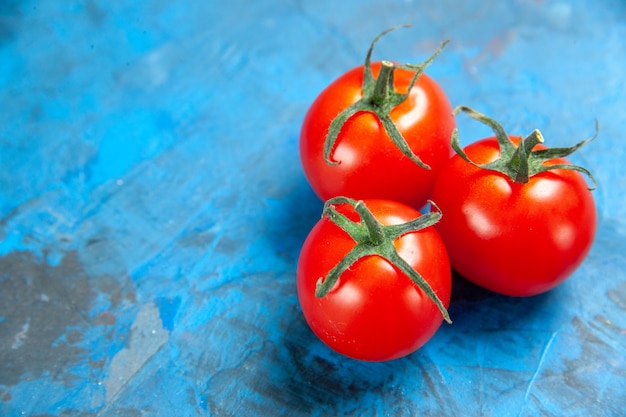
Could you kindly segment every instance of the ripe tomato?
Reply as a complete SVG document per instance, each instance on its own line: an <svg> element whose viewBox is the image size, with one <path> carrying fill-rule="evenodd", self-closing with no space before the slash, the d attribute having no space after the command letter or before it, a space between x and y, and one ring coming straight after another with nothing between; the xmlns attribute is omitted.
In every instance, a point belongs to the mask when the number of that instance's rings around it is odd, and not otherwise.
<svg viewBox="0 0 626 417"><path fill-rule="evenodd" d="M369 56L377 38L372 45L364 64L343 74L320 93L307 112L301 129L300 140L300 155L305 174L314 191L324 201L335 196L342 195L358 199L376 198L399 201L416 208L423 206L430 194L435 180L444 164L452 154L450 137L455 125L452 108L444 92L434 80L422 72L439 51L420 66L398 65L386 61L370 63ZM331 139L331 122L338 123L339 130L335 138ZM421 74L414 80L414 74Z"/></svg>
<svg viewBox="0 0 626 417"><path fill-rule="evenodd" d="M323 217L314 227L304 242L298 264L297 281L298 297L306 320L315 334L332 349L351 358L367 361L384 361L399 358L415 351L424 344L435 334L444 317L449 321L446 310L451 294L451 271L445 247L436 230L430 226L440 217L439 213L429 213L423 216L416 210L401 203L382 200L366 200L364 204L374 220L366 221L360 210L349 203L337 205L334 214L326 209ZM379 223L385 237L378 255L363 226L372 221ZM340 216L354 228L350 233L332 219ZM318 294L323 285L328 283L325 294ZM412 278L404 272L407 266L412 270ZM336 272L336 282L330 278L330 271ZM349 261L344 261L356 252L361 253ZM401 257L399 262L393 253Z"/></svg>
<svg viewBox="0 0 626 417"><path fill-rule="evenodd" d="M464 277L478 285L498 293L513 296L530 296L547 291L564 281L581 263L591 247L596 231L596 211L593 197L584 178L579 171L589 174L584 168L574 166L558 155L565 155L582 146L583 142L571 148L548 149L540 143L530 146L525 142L527 148L535 148L529 153L531 163L540 171L528 176L525 183L516 181L503 172L484 168L503 157L504 153L501 149L503 130L495 126L501 137L490 137L471 144L462 151L471 164L460 155L454 156L444 168L434 187L432 198L442 210L442 219L436 226L447 247L452 267ZM522 148L519 137L509 136L509 151ZM465 107L466 112L478 119L483 116ZM556 164L563 168L552 169Z"/></svg>

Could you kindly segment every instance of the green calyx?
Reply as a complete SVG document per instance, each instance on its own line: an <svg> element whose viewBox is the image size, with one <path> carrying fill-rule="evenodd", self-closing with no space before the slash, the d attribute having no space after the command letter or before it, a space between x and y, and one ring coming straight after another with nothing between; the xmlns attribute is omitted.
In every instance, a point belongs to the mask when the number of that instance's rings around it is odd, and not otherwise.
<svg viewBox="0 0 626 417"><path fill-rule="evenodd" d="M506 175L517 183L527 183L532 176L542 172L558 169L572 170L580 172L588 176L593 183L592 187L588 187L589 191L597 188L597 183L590 171L583 167L570 164L561 164L545 165L545 162L558 158L564 158L597 137L599 127L596 121L596 130L593 136L570 147L540 149L542 150L532 150L536 145L544 142L543 136L539 130L535 130L526 137L520 137L520 141L517 146L513 143L501 125L493 119L466 106L459 106L452 112L455 116L462 111L472 118L483 123L492 129L499 144L500 156L497 160L486 164L477 164L470 160L461 147L458 136L458 128L453 131L451 144L456 153L467 162L480 168L496 171Z"/></svg>
<svg viewBox="0 0 626 417"><path fill-rule="evenodd" d="M427 281L410 265L398 254L393 243L395 239L405 234L417 231L433 225L438 222L441 217L441 213L435 204L430 202L438 210L423 215L412 221L396 225L385 226L380 223L362 201L358 201L344 197L337 197L329 200L324 205L323 214L344 231L357 243L354 247L336 266L331 269L325 278L320 278L317 283L315 295L321 298L330 292L343 272L344 272L360 259L370 256L379 256L386 260L401 271L431 299L437 306L446 322L451 323L449 315L444 305ZM360 222L355 222L349 219L334 208L335 204L350 204L360 216Z"/></svg>
<svg viewBox="0 0 626 417"><path fill-rule="evenodd" d="M424 62L420 64L408 64L398 65L388 61L382 61L378 78L374 78L371 67L371 56L374 46L380 38L389 32L401 27L407 27L411 25L400 25L385 30L375 38L370 46L365 59L361 99L345 109L331 122L324 146L324 159L330 165L337 165L341 162L332 159L332 153L339 134L347 120L359 112L369 112L373 114L379 119L387 134L404 155L423 168L429 170L430 166L421 161L419 157L412 151L407 142L395 125L390 116L391 110L406 100L409 96L410 91L421 74L442 50L448 41L443 42L439 49ZM399 93L395 91L394 82L394 71L398 68L414 72L406 93Z"/></svg>

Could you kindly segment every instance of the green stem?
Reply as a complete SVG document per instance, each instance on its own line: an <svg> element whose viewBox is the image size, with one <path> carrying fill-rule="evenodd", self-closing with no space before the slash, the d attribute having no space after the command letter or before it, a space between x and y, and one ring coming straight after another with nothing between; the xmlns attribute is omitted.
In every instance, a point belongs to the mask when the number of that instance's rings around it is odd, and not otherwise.
<svg viewBox="0 0 626 417"><path fill-rule="evenodd" d="M380 71L378 77L375 82L374 87L369 100L373 105L380 107L388 100L389 92L393 90L393 78L395 67L393 63L389 61L382 61Z"/></svg>
<svg viewBox="0 0 626 417"><path fill-rule="evenodd" d="M543 136L539 130L535 129L530 135L525 138L520 138L520 142L518 147L513 153L510 164L510 168L512 172L516 172L515 178L515 182L524 184L528 182L530 177L530 163L529 156L536 145L544 142Z"/></svg>
<svg viewBox="0 0 626 417"><path fill-rule="evenodd" d="M377 246L382 244L385 240L385 235L382 224L377 220L371 212L362 201L358 201L354 206L355 211L359 214L361 220L365 227L368 232L369 239L371 244Z"/></svg>

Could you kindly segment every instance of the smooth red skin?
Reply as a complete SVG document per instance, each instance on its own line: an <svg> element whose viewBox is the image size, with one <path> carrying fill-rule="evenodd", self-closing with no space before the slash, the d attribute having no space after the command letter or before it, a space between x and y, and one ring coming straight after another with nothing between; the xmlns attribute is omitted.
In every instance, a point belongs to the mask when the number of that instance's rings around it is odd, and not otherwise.
<svg viewBox="0 0 626 417"><path fill-rule="evenodd" d="M450 143L451 134L456 125L448 99L439 85L424 73L420 76L407 99L391 111L391 118L416 155L425 163L431 166L431 170L423 169L402 154L386 133L379 120L373 114L365 112L358 113L348 120L340 132L331 158L341 164L333 166L326 163L323 157L324 142L331 122L339 113L362 97L363 65L344 74L322 91L310 108L303 122L300 139L300 154L305 174L314 191L323 201L339 195L359 199L376 198L398 201L419 209L425 204L431 192L435 180L443 166L452 154ZM394 83L398 92L406 93L412 72L397 69L394 74ZM373 76L378 76L381 63L372 63Z"/></svg>
<svg viewBox="0 0 626 417"><path fill-rule="evenodd" d="M594 201L584 177L578 172L561 169L535 175L525 184L515 183L503 174L474 167L455 155L445 167L435 185L432 198L442 212L442 218L436 227L445 243L449 254L452 267L464 277L478 285L498 293L511 296L531 296L548 291L566 280L586 257L595 236L597 218ZM491 162L499 156L496 138L491 137L470 145L464 149L471 160L479 164ZM546 164L569 163L564 159L556 159ZM516 143L518 138L511 137ZM544 148L539 144L536 149Z"/></svg>
<svg viewBox="0 0 626 417"><path fill-rule="evenodd" d="M408 355L422 346L435 334L442 321L442 315L434 303L405 275L380 257L374 256L361 259L342 275L333 289L324 298L315 297L315 285L319 278L325 276L355 244L349 236L325 216L314 227L304 243L298 263L297 282L298 297L306 320L313 331L322 341L335 351L352 358L365 361L387 361ZM451 270L444 244L433 226L401 236L395 242L398 253L424 277L447 308L451 290ZM419 217L420 213L409 207L396 202L371 200L365 204L383 224L399 224ZM353 210L341 205L339 211L357 220Z"/></svg>

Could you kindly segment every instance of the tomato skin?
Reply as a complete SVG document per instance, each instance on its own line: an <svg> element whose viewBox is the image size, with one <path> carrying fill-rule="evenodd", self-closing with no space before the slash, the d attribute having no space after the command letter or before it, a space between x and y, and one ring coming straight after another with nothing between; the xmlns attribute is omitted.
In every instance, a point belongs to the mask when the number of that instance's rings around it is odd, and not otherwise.
<svg viewBox="0 0 626 417"><path fill-rule="evenodd" d="M597 220L595 204L584 177L577 171L558 169L533 175L526 184L516 183L503 174L475 167L457 156L452 158L443 170L434 187L432 198L442 211L442 218L436 227L446 245L452 266L459 274L478 285L498 293L511 296L531 296L548 291L566 280L582 262L590 249L595 236ZM500 156L496 138L490 137L469 145L465 150L470 159L478 164L489 163ZM569 163L564 158L556 158L545 164ZM516 145L520 138L509 136ZM546 149L541 144L535 149Z"/></svg>
<svg viewBox="0 0 626 417"><path fill-rule="evenodd" d="M341 275L338 281L328 294L320 298L315 297L316 282L323 277L355 246L355 242L325 215L313 228L303 244L298 264L297 288L300 304L306 320L313 331L324 343L337 352L352 358L365 361L387 361L410 354L427 342L435 333L443 320L442 315L432 300L405 275L379 256L371 256L360 259ZM403 235L394 241L398 254L423 276L447 308L449 303L451 288L451 269L443 242L433 226ZM366 205L383 225L399 224L421 216L417 210L396 202L380 200L366 200ZM336 209L354 221L359 219L351 207L343 205Z"/></svg>
<svg viewBox="0 0 626 417"><path fill-rule="evenodd" d="M443 166L452 154L450 139L452 132L456 125L451 106L444 92L432 78L424 74L419 77L406 100L391 111L390 117L415 154L426 164L430 166L430 171L422 168L405 156L392 141L375 115L365 112L357 113L345 123L338 137L332 156L333 160L341 162L337 165L329 165L324 159L324 142L331 122L339 113L362 97L363 65L347 72L330 84L315 100L308 111L303 122L300 138L300 154L305 174L314 191L324 201L339 195L359 199L377 198L398 201L416 208L423 206L431 193L434 182ZM406 93L412 75L410 71L395 69L394 84L398 93ZM377 78L381 65L379 61L372 64L372 72Z"/></svg>

